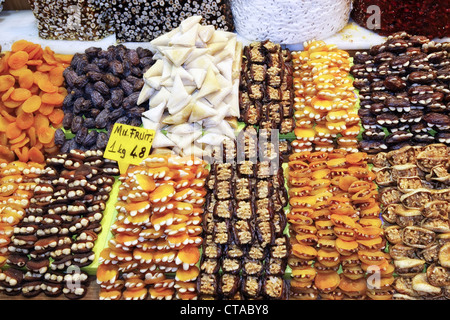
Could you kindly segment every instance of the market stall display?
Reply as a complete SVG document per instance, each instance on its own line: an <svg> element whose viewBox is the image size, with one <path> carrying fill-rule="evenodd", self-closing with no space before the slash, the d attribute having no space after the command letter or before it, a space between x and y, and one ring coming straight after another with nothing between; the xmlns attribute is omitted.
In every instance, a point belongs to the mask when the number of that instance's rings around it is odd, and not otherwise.
<svg viewBox="0 0 450 320"><path fill-rule="evenodd" d="M382 11L380 32L385 38L348 22L351 1L166 0L160 1L84 0L30 1L37 27L32 36L25 15L10 11L0 13L0 26L5 33L0 56L0 299L203 300L449 300L450 275L449 218L450 144L449 91L450 43L430 38L448 35L448 10L441 10L441 0L426 8L427 1L414 7L406 0L393 11L395 1L375 1ZM353 14L358 23L367 22L367 1L355 1ZM435 12L436 21L421 26L408 16L400 19L405 9L418 11L416 17L430 19ZM350 31L363 32L359 39L352 39ZM365 49L358 52L342 50L351 48Z"/></svg>

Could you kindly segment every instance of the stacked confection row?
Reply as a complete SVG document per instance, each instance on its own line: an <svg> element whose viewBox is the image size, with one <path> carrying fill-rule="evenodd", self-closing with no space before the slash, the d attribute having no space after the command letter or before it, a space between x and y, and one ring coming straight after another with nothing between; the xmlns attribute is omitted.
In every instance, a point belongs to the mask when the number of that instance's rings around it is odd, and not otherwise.
<svg viewBox="0 0 450 320"><path fill-rule="evenodd" d="M449 299L450 274L449 221L450 142L448 65L450 46L404 32L393 34L382 44L364 53L351 54L323 41L306 41L303 50L292 52L277 42L264 39L244 46L225 25L231 23L229 1L202 2L192 1L154 1L151 7L127 2L93 1L123 24L123 39L150 40L148 48L129 49L123 43L106 49L92 47L71 57L20 39L0 59L0 292L10 295L80 298L88 296L92 286L99 288L97 300L178 300L211 299L234 300ZM156 131L150 156L122 173L117 163L103 156L115 122ZM174 21L167 20L164 27L153 24L136 19L129 26L122 11L151 16L174 13ZM60 2L49 4L45 14L53 14L62 8ZM96 12L80 7L84 14L100 19ZM50 23L41 33L53 34ZM43 10L36 3L35 13Z"/></svg>
<svg viewBox="0 0 450 320"><path fill-rule="evenodd" d="M295 0L282 4L276 1L253 0L249 1L211 0L206 1L186 0L143 0L137 1L115 0L98 0L88 1L74 0L42 1L28 0L37 22L37 27L40 37L47 39L72 40L98 40L114 34L119 42L147 42L178 27L181 21L192 16L204 16L203 24L229 31L236 31L247 38L261 41L269 39L282 44L293 44L316 38L324 39L343 29L349 21L350 16L362 27L383 35L388 35L400 31L426 36L430 38L438 37L442 38L449 35L448 13L446 0L426 0L419 5L414 1L396 0L392 1L382 0L341 0L337 1L327 0Z"/></svg>

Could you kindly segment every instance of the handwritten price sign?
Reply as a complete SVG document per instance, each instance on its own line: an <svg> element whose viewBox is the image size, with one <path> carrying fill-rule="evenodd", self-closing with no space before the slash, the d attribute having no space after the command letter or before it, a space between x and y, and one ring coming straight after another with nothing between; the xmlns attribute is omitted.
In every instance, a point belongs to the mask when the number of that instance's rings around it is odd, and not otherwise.
<svg viewBox="0 0 450 320"><path fill-rule="evenodd" d="M150 152L156 131L117 123L114 126L105 151L104 156L105 158L117 161L119 165L120 172L125 173L129 165L137 165L147 158Z"/></svg>

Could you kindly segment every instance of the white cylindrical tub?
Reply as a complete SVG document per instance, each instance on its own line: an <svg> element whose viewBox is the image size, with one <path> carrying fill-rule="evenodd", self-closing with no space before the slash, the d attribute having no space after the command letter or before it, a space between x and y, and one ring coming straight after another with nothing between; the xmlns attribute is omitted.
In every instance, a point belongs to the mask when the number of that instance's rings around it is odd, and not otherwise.
<svg viewBox="0 0 450 320"><path fill-rule="evenodd" d="M274 42L282 44L295 44L314 39L319 40L331 36L345 27L348 22L351 8L351 0L232 0L232 9L235 26L238 33L245 38L252 41L261 41L269 39Z"/></svg>

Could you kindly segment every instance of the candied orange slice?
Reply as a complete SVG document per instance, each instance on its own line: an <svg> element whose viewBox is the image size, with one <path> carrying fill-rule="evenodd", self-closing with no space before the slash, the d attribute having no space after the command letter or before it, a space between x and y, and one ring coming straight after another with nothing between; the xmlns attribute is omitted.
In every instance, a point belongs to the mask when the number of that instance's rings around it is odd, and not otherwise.
<svg viewBox="0 0 450 320"><path fill-rule="evenodd" d="M155 190L156 188L155 182L153 178L147 175L141 174L137 174L136 173L135 178L138 184L141 189L147 192L151 192Z"/></svg>
<svg viewBox="0 0 450 320"><path fill-rule="evenodd" d="M345 241L353 241L355 238L355 233L353 230L346 228L339 227L335 227L333 230L337 237L340 238Z"/></svg>
<svg viewBox="0 0 450 320"><path fill-rule="evenodd" d="M354 194L362 190L367 189L374 189L376 188L373 183L367 181L359 180L354 182L349 186L348 191L349 193Z"/></svg>
<svg viewBox="0 0 450 320"><path fill-rule="evenodd" d="M309 151L305 151L303 152L295 153L289 156L289 161L305 161L309 160L309 159L311 152Z"/></svg>
<svg viewBox="0 0 450 320"><path fill-rule="evenodd" d="M385 247L385 243L384 239L380 236L370 239L366 240L356 239L361 248L369 250L379 250Z"/></svg>
<svg viewBox="0 0 450 320"><path fill-rule="evenodd" d="M144 263L151 263L153 260L154 256L154 252L151 250L145 250L141 248L135 248L133 251L133 258L140 262L141 264Z"/></svg>
<svg viewBox="0 0 450 320"><path fill-rule="evenodd" d="M166 212L158 213L153 213L151 217L151 222L153 226L156 231L160 230L161 227L172 224L174 219L174 213L170 211L164 211Z"/></svg>
<svg viewBox="0 0 450 320"><path fill-rule="evenodd" d="M308 196L311 192L312 188L310 187L304 187L300 188L291 188L289 191L289 196L292 197L299 197Z"/></svg>
<svg viewBox="0 0 450 320"><path fill-rule="evenodd" d="M176 272L175 276L175 280L180 281L187 282L196 280L200 272L199 268L196 266L192 266L186 269L182 268L179 268Z"/></svg>
<svg viewBox="0 0 450 320"><path fill-rule="evenodd" d="M330 218L331 218L332 223L336 226L349 229L353 229L357 226L356 225L353 219L348 216L335 214L332 214Z"/></svg>
<svg viewBox="0 0 450 320"><path fill-rule="evenodd" d="M340 277L338 273L336 272L331 272L327 273L318 273L314 279L314 283L317 288L318 289L323 292L330 292L335 290L339 285L340 281Z"/></svg>
<svg viewBox="0 0 450 320"><path fill-rule="evenodd" d="M128 289L123 292L123 298L126 300L145 300L147 297L148 293L146 287L134 290Z"/></svg>
<svg viewBox="0 0 450 320"><path fill-rule="evenodd" d="M352 183L358 181L358 178L348 175L347 176L343 176L339 178L339 185L338 185L340 189L347 192Z"/></svg>
<svg viewBox="0 0 450 320"><path fill-rule="evenodd" d="M356 253L358 250L358 242L356 241L346 241L340 238L337 238L336 241L336 250L342 255L350 255Z"/></svg>
<svg viewBox="0 0 450 320"><path fill-rule="evenodd" d="M150 203L147 202L149 201L143 201L139 202L134 202L128 203L125 207L125 208L129 215L133 217L137 215L137 214L141 214L145 213L149 208L150 210Z"/></svg>
<svg viewBox="0 0 450 320"><path fill-rule="evenodd" d="M175 194L175 190L173 186L169 185L161 185L151 192L149 198L152 203L163 203L169 201Z"/></svg>
<svg viewBox="0 0 450 320"><path fill-rule="evenodd" d="M175 289L173 288L166 287L158 288L150 287L148 290L148 295L149 293L151 299L155 300L172 299L174 294L175 294Z"/></svg>
<svg viewBox="0 0 450 320"><path fill-rule="evenodd" d="M367 287L366 279L362 278L356 280L352 280L342 275L341 280L339 286L340 289L345 292L354 294L358 295L362 295L366 293Z"/></svg>
<svg viewBox="0 0 450 320"><path fill-rule="evenodd" d="M200 253L199 248L191 245L188 245L179 251L177 257L175 261L177 264L181 264L193 265L197 263L199 261L200 257Z"/></svg>
<svg viewBox="0 0 450 320"><path fill-rule="evenodd" d="M370 250L360 250L358 253L359 259L360 259L362 263L364 263L368 265L381 265L385 260L386 259L384 253L377 250L378 251Z"/></svg>
<svg viewBox="0 0 450 320"><path fill-rule="evenodd" d="M317 272L314 267L308 266L304 267L296 267L292 269L292 273L291 274L293 278L296 281L303 282L301 283L309 282L313 281L316 276Z"/></svg>
<svg viewBox="0 0 450 320"><path fill-rule="evenodd" d="M304 245L313 245L317 244L318 238L316 235L310 234L300 234L302 233L295 235L295 239L297 240L297 243Z"/></svg>
<svg viewBox="0 0 450 320"><path fill-rule="evenodd" d="M383 223L381 219L378 218L378 215L376 218L372 217L366 217L362 218L359 220L359 224L363 227L372 227L381 228Z"/></svg>
<svg viewBox="0 0 450 320"><path fill-rule="evenodd" d="M348 173L353 176L358 178L361 179L367 176L369 172L368 168L366 167L354 166L352 166L348 168Z"/></svg>
<svg viewBox="0 0 450 320"><path fill-rule="evenodd" d="M317 261L327 267L332 267L338 265L340 262L340 255L338 251L333 250L329 250L319 249L317 252Z"/></svg>
<svg viewBox="0 0 450 320"><path fill-rule="evenodd" d="M296 244L292 246L292 253L297 257L301 259L305 259L308 260L313 259L318 255L317 250L310 246L306 246L301 244Z"/></svg>
<svg viewBox="0 0 450 320"><path fill-rule="evenodd" d="M356 231L356 238L362 240L375 239L373 238L379 237L382 232L382 229L377 227L363 227L359 224L357 224L355 229Z"/></svg>
<svg viewBox="0 0 450 320"><path fill-rule="evenodd" d="M369 208L360 210L360 214L361 218L376 218L378 217L381 210L378 204L377 205L375 201L375 205L369 207ZM381 221L382 220L376 219L369 219L372 220L377 220Z"/></svg>
<svg viewBox="0 0 450 320"><path fill-rule="evenodd" d="M312 207L316 202L316 197L314 196L305 196L303 197L294 197L289 200L290 205L294 207Z"/></svg>
<svg viewBox="0 0 450 320"><path fill-rule="evenodd" d="M189 236L186 234L188 233L179 233L179 234L167 236L167 241L169 245L173 248L177 248L182 247L188 244L189 244Z"/></svg>
<svg viewBox="0 0 450 320"><path fill-rule="evenodd" d="M122 296L122 294L121 290L115 289L108 290L103 288L100 288L99 297L100 300L120 300Z"/></svg>
<svg viewBox="0 0 450 320"><path fill-rule="evenodd" d="M100 264L97 269L97 283L101 284L104 283L113 283L117 280L119 273L118 266L113 264Z"/></svg>

